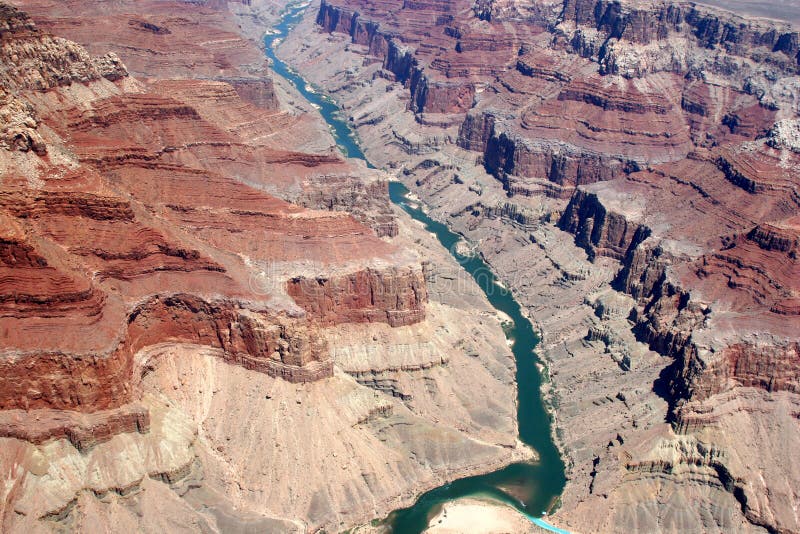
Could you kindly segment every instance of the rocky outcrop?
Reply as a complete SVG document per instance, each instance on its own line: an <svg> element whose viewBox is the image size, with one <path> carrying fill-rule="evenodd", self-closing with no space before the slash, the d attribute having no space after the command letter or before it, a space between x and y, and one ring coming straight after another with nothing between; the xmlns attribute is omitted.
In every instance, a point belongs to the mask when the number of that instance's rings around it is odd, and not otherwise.
<svg viewBox="0 0 800 534"><path fill-rule="evenodd" d="M420 70L415 70L410 79L411 103L411 110L418 113L464 113L473 106L474 87L459 83L431 82Z"/></svg>
<svg viewBox="0 0 800 534"><path fill-rule="evenodd" d="M694 354L686 362L688 368L683 370L690 399L703 401L732 387L750 387L762 389L772 392L785 391L796 393L800 390L800 366L798 362L800 351L797 342L779 343L769 343L746 342L726 347L721 354Z"/></svg>
<svg viewBox="0 0 800 534"><path fill-rule="evenodd" d="M382 31L378 23L365 20L359 12L322 1L316 20L326 31L346 33L350 35L353 43L366 46L370 54L381 58L386 71L392 73L394 78L406 85L411 93L410 109L416 113L464 113L472 106L475 89L471 84L432 79L414 58L413 51L401 44L401 39L393 33ZM448 6L441 4L430 5L405 3L403 8L416 11L439 10L448 11Z"/></svg>
<svg viewBox="0 0 800 534"><path fill-rule="evenodd" d="M567 198L575 186L600 180L609 180L621 175L634 164L618 159L606 157L600 154L583 152L576 147L559 143L531 142L523 137L504 131L503 125L494 126L501 120L491 111L469 113L459 128L458 145L465 149L482 153L485 169L502 181L506 190L512 195L530 195L543 194L555 198ZM535 177L540 179L533 182L523 177Z"/></svg>
<svg viewBox="0 0 800 534"><path fill-rule="evenodd" d="M41 156L47 152L46 146L40 135L36 130L38 124L34 111L30 105L3 90L0 94L0 113L4 119L2 130L0 130L0 147L5 149L16 150L23 152L32 151Z"/></svg>
<svg viewBox="0 0 800 534"><path fill-rule="evenodd" d="M778 121L768 133L768 139L767 143L773 148L780 149L789 149L795 152L800 151L800 121L788 119Z"/></svg>
<svg viewBox="0 0 800 534"><path fill-rule="evenodd" d="M86 354L65 351L46 354L42 352L20 354L4 360L0 404L1 409L52 409L91 412L116 408L135 400L138 394L135 386L137 374L133 355L143 348L168 341L192 343L220 348L227 362L294 382L316 380L332 375L332 363L323 344L309 334L309 325L301 320L277 317L253 310L242 309L236 302L207 302L193 295L174 295L166 297L155 297L136 307L127 318L121 341L104 353Z"/></svg>
<svg viewBox="0 0 800 534"><path fill-rule="evenodd" d="M278 107L267 65L257 39L249 40L240 35L239 26L230 14L227 3L204 2L200 5L176 1L166 2L121 2L98 12L93 4L75 1L64 2L56 5L45 0L28 0L18 3L33 17L44 30L83 45L90 54L101 56L113 50L133 75L144 78L195 78L214 79L229 82L242 93L242 98L252 103L274 110ZM178 11L182 16L176 17Z"/></svg>
<svg viewBox="0 0 800 534"><path fill-rule="evenodd" d="M66 439L79 451L85 452L100 443L108 441L115 435L134 432L147 433L150 429L150 411L140 404L131 404L114 409L86 414L78 412L49 409L40 409L33 412L20 410L3 410L0 414L0 437L18 439L38 445L55 440Z"/></svg>
<svg viewBox="0 0 800 534"><path fill-rule="evenodd" d="M524 138L503 132L488 139L484 153L484 167L492 174L502 181L505 189L512 195L532 196L542 194L555 198L568 198L577 185L612 179L621 175L635 164L596 153L586 153L577 148L558 144L531 142Z"/></svg>
<svg viewBox="0 0 800 534"><path fill-rule="evenodd" d="M384 322L392 326L401 326L417 323L424 319L427 296L424 277L421 270L405 268L384 272L370 269L341 276L322 277L318 276L314 278L296 277L289 281L288 290L289 295L314 318L328 325L346 322Z"/></svg>
<svg viewBox="0 0 800 534"><path fill-rule="evenodd" d="M49 265L46 259L42 256L21 235L6 235L0 238L1 263L0 272L4 272L4 280L10 280L0 288L0 316L19 319L44 315L51 317L67 316L71 314L79 314L88 317L96 316L100 313L105 300L104 295L89 282Z"/></svg>
<svg viewBox="0 0 800 534"><path fill-rule="evenodd" d="M295 203L312 208L349 212L360 221L374 229L378 237L396 237L399 231L388 194L388 181L382 178L366 182L363 176L343 175L329 175L314 175L309 178L301 193L290 199Z"/></svg>
<svg viewBox="0 0 800 534"><path fill-rule="evenodd" d="M590 256L601 255L607 256L620 260L625 258L649 236L651 232L649 228L629 222L624 215L607 211L596 195L579 190L572 197L559 222L559 228L576 235L576 243L586 249Z"/></svg>
<svg viewBox="0 0 800 534"><path fill-rule="evenodd" d="M27 14L5 4L0 7L0 16L3 20L2 37L6 44L0 52L4 67L0 81L4 87L44 90L55 87L68 85L75 82L84 83L104 78L115 81L125 77L128 73L121 61L115 54L111 53L101 57L92 57L83 48L72 42L41 32L33 23Z"/></svg>
<svg viewBox="0 0 800 534"><path fill-rule="evenodd" d="M457 142L460 147L473 151L482 153L486 151L488 143L494 134L494 124L496 119L494 114L488 113L468 113L466 116L459 129L459 133Z"/></svg>
<svg viewBox="0 0 800 534"><path fill-rule="evenodd" d="M272 80L263 78L258 79L240 77L236 78L225 78L218 80L231 85L242 100L262 109L271 110L279 109L280 104Z"/></svg>
<svg viewBox="0 0 800 534"><path fill-rule="evenodd" d="M621 91L611 88L606 88L590 83L576 81L563 90L558 94L557 99L564 101L582 102L601 108L605 111L619 111L639 115L647 113L653 113L657 115L663 115L668 113L673 105L665 98L655 95L643 98L634 91Z"/></svg>
<svg viewBox="0 0 800 534"><path fill-rule="evenodd" d="M223 302L206 302L188 295L177 295L168 297L157 297L135 309L128 319L132 353L138 352L141 348L157 344L166 339L214 347L222 349L226 361L273 376L277 376L293 382L300 382L316 380L332 375L332 362L329 357L324 343L313 336L313 330L307 322L283 317L271 317L255 311L237 311L235 307Z"/></svg>
<svg viewBox="0 0 800 534"><path fill-rule="evenodd" d="M765 223L754 227L747 235L747 239L755 243L762 249L768 251L774 251L786 253L789 258L796 258L800 247L800 237L790 228L776 226L772 224Z"/></svg>
<svg viewBox="0 0 800 534"><path fill-rule="evenodd" d="M640 7L635 4L588 0L565 0L559 23L567 22L597 30L603 41L622 40L644 46L676 34L696 41L697 45L710 49L721 49L733 55L751 57L752 51L760 49L772 54L772 60L790 67L798 64L798 34L787 24L778 24L735 16L731 13L691 4L656 4ZM608 60L607 54L611 47L602 47L598 59L601 63ZM578 50L586 51L585 45Z"/></svg>

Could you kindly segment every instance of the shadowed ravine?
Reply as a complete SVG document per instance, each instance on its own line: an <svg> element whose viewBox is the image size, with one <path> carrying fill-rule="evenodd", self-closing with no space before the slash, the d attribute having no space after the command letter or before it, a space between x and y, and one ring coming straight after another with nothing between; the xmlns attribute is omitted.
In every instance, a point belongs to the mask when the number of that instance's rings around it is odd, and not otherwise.
<svg viewBox="0 0 800 534"><path fill-rule="evenodd" d="M544 406L540 391L542 375L534 349L538 340L530 322L523 314L520 306L510 293L501 285L486 263L478 256L463 256L456 252L455 244L462 239L445 225L430 218L417 203L407 198L408 190L400 182L391 182L390 187L391 200L436 236L442 245L449 250L480 286L493 306L510 317L511 322L506 324L505 333L511 344L517 366L519 439L536 450L540 460L535 463L516 463L499 470L482 475L460 479L422 494L413 506L392 512L384 522L393 532L410 533L422 532L444 503L461 497L474 496L492 499L509 504L532 519L540 517L555 507L565 484L564 464L552 439L550 417ZM307 82L275 55L274 49L301 18L307 4L290 7L265 40L267 54L271 61L274 72L291 82L307 100L320 110L342 152L348 157L367 160L355 140L355 135L332 100L308 87ZM534 520L539 527L556 532L566 532L555 528L540 520Z"/></svg>

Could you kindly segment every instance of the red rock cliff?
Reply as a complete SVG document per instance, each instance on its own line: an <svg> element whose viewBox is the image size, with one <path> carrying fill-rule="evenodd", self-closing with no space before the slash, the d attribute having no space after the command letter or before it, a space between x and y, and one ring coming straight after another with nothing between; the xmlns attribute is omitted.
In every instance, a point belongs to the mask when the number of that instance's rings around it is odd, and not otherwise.
<svg viewBox="0 0 800 534"><path fill-rule="evenodd" d="M45 20L45 26L102 47L104 34L139 73L160 77L177 75L196 60L192 75L203 77L206 68L214 70L216 80L134 80L114 54L95 58L78 45L38 29L24 13L1 5L0 110L8 119L0 140L0 310L0 434L38 442L65 436L82 449L119 432L148 431L148 414L137 405L142 365L135 356L141 349L164 343L189 343L215 347L227 362L291 381L311 381L333 376L333 362L315 331L322 325L380 320L395 326L423 320L426 292L423 278L396 245L378 237L397 233L392 213L378 200L387 183L371 175L360 190L331 192L319 176L355 177L360 170L337 156L291 150L286 147L308 124L277 110L268 78L243 76L240 69L251 57L265 73L263 55L251 42L225 39L231 21L210 5L186 15L212 28L208 36L187 21L166 17L175 7L157 3L149 14L132 16L142 5L113 5L107 18L85 2L47 8L42 2L29 3ZM340 278L332 274L324 295L309 299L301 291L287 297L310 261L322 272L351 272L353 264L376 261L381 267ZM355 218L346 212L308 209L264 192L293 189L301 183L303 193L293 198L311 207L341 210L361 207ZM103 34L120 9L134 18L117 33ZM325 299L347 293L345 308L329 307ZM220 38L212 68L205 43ZM28 410L36 410L43 424L31 427ZM379 198L359 207L359 198L374 194Z"/></svg>

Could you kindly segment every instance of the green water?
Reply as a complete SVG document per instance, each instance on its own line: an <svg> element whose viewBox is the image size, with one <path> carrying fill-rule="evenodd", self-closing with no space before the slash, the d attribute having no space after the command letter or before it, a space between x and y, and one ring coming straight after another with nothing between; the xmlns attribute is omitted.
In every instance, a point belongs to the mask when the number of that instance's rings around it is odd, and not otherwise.
<svg viewBox="0 0 800 534"><path fill-rule="evenodd" d="M565 484L564 466L551 435L551 421L540 394L542 375L538 366L539 361L533 350L538 341L532 326L511 294L501 285L486 263L477 255L465 256L452 252L459 262L481 287L492 305L509 316L512 322L505 327L506 337L511 341L517 369L519 439L537 451L540 459L535 463L514 463L502 469L483 475L458 479L421 495L413 506L392 512L383 522L394 532L403 534L422 532L444 503L457 498L470 496L488 498L509 504L532 518L541 517L555 506ZM317 106L330 127L331 132L344 155L368 161L358 145L353 131L334 102L307 85L306 81L276 56L273 48L302 18L305 7L295 5L288 8L274 32L265 38L267 53L272 62L273 70L293 84L308 101ZM409 200L407 188L399 182L391 182L389 188L391 200L436 235L442 246L452 251L461 237L446 226L430 218L416 202ZM542 527L557 532L562 532L542 522L536 522Z"/></svg>

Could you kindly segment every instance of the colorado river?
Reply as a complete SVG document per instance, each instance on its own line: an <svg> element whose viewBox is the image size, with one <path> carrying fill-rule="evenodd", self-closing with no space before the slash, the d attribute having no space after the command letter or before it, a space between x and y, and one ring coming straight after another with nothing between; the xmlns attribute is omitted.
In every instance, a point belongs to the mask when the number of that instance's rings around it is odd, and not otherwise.
<svg viewBox="0 0 800 534"><path fill-rule="evenodd" d="M518 423L520 440L537 451L540 460L535 463L514 463L502 469L482 475L459 479L422 494L413 506L392 512L384 522L393 532L405 534L422 532L444 503L462 497L481 497L503 502L512 506L532 519L541 517L556 506L565 483L564 464L551 437L551 420L543 402L540 391L542 376L534 349L538 341L530 321L523 315L521 307L509 292L505 290L486 263L478 256L465 256L452 252L458 261L480 286L493 306L511 319L504 329L516 360L516 379L518 386ZM354 133L334 101L312 89L304 79L276 56L274 49L301 18L308 4L290 6L271 34L265 37L266 50L274 71L294 85L304 98L317 107L329 126L334 139L345 156L368 161L356 142ZM408 199L408 190L400 182L391 182L389 188L391 200L436 236L442 245L450 251L456 251L455 244L462 239L445 225L432 219L414 202ZM537 518L535 523L544 529L564 533Z"/></svg>

